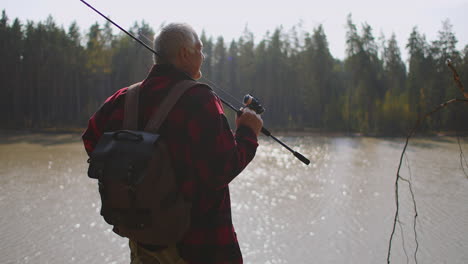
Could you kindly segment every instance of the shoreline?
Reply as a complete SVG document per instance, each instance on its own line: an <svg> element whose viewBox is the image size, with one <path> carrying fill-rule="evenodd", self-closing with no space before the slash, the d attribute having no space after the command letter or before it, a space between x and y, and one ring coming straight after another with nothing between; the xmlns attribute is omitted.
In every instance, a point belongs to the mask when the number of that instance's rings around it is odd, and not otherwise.
<svg viewBox="0 0 468 264"><path fill-rule="evenodd" d="M408 135L395 135L375 134L355 133L349 132L331 131L309 130L273 130L272 128L271 132L274 136L297 137L317 136L320 137L359 137L382 138L406 138ZM56 135L62 135L67 134L80 136L85 130L85 128L47 128L43 129L0 129L0 137L8 137L25 136L33 134ZM439 131L437 132L429 132L417 133L411 137L417 138L432 137L454 137L458 136L463 137L468 137L468 131L459 132L455 131Z"/></svg>

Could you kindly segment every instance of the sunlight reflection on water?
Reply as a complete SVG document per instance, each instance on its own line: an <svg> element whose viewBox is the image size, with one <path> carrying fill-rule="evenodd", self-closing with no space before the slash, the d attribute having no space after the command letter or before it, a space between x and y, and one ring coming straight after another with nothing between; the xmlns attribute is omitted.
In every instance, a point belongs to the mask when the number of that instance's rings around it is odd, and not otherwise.
<svg viewBox="0 0 468 264"><path fill-rule="evenodd" d="M394 215L394 184L396 168L403 144L403 140L365 138L293 137L281 137L284 142L311 160L310 166L305 166L290 153L274 142L263 138L254 160L241 175L231 183L232 208L235 227L246 263L385 263L388 240ZM0 201L2 242L0 252L0 263L129 263L127 240L116 236L99 215L100 205L95 182L86 177L86 156L77 136L32 135L0 144ZM468 253L465 248L468 243L467 181L459 166L459 151L455 139L445 140L419 139L407 150L412 174L406 168L402 176L412 177L420 214L418 225L420 249L418 260L422 263L468 263ZM406 185L401 185L402 208L401 217L406 233L405 244L410 254L415 246L411 228L412 210ZM392 254L392 263L404 263L406 259L401 244L401 235L399 231Z"/></svg>

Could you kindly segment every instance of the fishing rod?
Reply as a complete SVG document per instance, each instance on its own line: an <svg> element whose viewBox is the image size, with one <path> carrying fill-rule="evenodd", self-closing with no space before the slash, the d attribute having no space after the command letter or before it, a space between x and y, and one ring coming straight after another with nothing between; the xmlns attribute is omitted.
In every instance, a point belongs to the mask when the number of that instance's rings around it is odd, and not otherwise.
<svg viewBox="0 0 468 264"><path fill-rule="evenodd" d="M102 17L111 23L134 40L136 41L150 51L158 56L160 56L157 52L142 41L129 32L124 29L112 20L103 14L84 0L79 0L84 4L90 8ZM295 157L308 166L310 164L310 160L298 152L292 149L280 140L271 134L269 130L262 126L261 132L266 136L270 137L292 153ZM249 108L253 110L258 114L264 113L264 109L256 98L249 94L244 97L244 105ZM239 115L243 113L242 110L237 109L231 104L222 98L218 94L218 96L223 103L234 111ZM220 89L215 85L210 81L210 82L215 88ZM221 90L227 94L227 92L221 89Z"/></svg>

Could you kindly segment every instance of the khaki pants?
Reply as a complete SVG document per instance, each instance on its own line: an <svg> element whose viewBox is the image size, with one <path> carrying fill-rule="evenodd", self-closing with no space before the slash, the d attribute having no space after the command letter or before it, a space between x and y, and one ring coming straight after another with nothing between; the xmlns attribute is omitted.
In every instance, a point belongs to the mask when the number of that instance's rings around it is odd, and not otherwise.
<svg viewBox="0 0 468 264"><path fill-rule="evenodd" d="M165 249L155 252L153 252L139 246L135 242L130 240L129 244L131 252L131 260L130 264L186 264L186 262L179 256L177 248L175 246L171 246Z"/></svg>

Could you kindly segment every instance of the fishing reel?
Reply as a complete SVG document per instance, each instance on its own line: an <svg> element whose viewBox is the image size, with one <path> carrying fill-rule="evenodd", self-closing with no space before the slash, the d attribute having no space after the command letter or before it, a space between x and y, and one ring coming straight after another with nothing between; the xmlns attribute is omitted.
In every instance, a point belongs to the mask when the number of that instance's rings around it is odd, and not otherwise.
<svg viewBox="0 0 468 264"><path fill-rule="evenodd" d="M265 111L264 107L261 105L258 99L249 94L248 94L244 96L243 102L244 106L251 109L260 115Z"/></svg>
<svg viewBox="0 0 468 264"><path fill-rule="evenodd" d="M104 18L111 23L117 27L133 39L142 45L155 54L158 55L158 53L133 35L125 30L113 21L104 15L85 1L83 0L79 0L82 2ZM261 130L264 135L270 137L280 144L292 153L297 158L305 164L308 165L310 164L310 160L309 160L301 154L299 152L295 151L282 142L277 138L272 135L264 126ZM258 100L248 93L244 98L243 102L246 107L250 108L258 114L262 114L265 110ZM237 109L228 102L224 100L220 97L221 101L228 106L238 114L236 115L241 115L242 111Z"/></svg>

